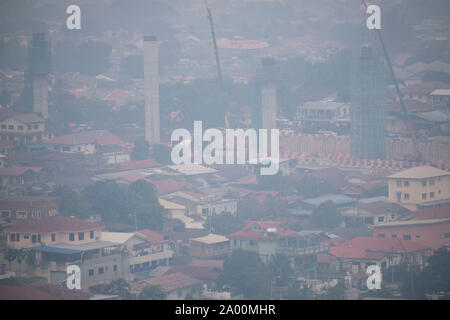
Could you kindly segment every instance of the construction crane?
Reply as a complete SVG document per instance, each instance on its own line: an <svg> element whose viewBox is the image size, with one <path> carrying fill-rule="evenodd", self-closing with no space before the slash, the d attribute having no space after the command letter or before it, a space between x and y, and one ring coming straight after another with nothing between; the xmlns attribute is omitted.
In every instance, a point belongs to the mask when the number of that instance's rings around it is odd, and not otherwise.
<svg viewBox="0 0 450 320"><path fill-rule="evenodd" d="M219 56L216 38L215 32L212 15L211 10L208 4L207 0L204 0L205 7L207 11L209 23L210 24L211 34L213 43L215 58L216 63L217 73L220 89L223 90L222 83L222 75ZM225 128L229 129L229 116L228 112L224 115Z"/></svg>
<svg viewBox="0 0 450 320"><path fill-rule="evenodd" d="M213 21L211 10L208 4L207 0L204 0L205 7L207 11L211 32L214 49L216 64L219 83L221 86L222 84L222 76L218 51Z"/></svg>
<svg viewBox="0 0 450 320"><path fill-rule="evenodd" d="M383 52L389 68L399 100L404 115L404 119L412 140L414 149L414 153L411 158L411 155L406 155L409 159L406 160L421 161L421 156L418 147L415 132L410 120L407 109L404 103L402 94L399 88L398 84L393 67L390 60L388 52L385 45L379 29L375 29L379 40L383 50ZM365 0L361 0L364 7L367 11L368 5Z"/></svg>

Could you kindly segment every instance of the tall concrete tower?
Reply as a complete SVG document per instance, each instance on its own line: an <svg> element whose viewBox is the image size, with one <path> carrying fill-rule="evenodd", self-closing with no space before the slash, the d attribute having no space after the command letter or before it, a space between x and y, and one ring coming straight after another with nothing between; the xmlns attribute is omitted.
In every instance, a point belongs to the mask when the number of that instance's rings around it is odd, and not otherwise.
<svg viewBox="0 0 450 320"><path fill-rule="evenodd" d="M149 143L151 145L160 142L160 123L159 90L159 80L158 47L156 36L145 36L143 48L144 52L144 79L145 101L145 138Z"/></svg>
<svg viewBox="0 0 450 320"><path fill-rule="evenodd" d="M252 115L252 126L257 129L276 129L277 125L276 121L277 117L277 89L276 85L279 79L279 74L278 69L275 65L275 59L268 57L262 59L262 67L258 69L254 82L254 98Z"/></svg>
<svg viewBox="0 0 450 320"><path fill-rule="evenodd" d="M34 113L40 114L44 119L48 119L48 75L51 70L50 53L50 42L45 40L45 34L41 33L35 33L33 36L32 41L28 48L28 58L27 69L25 77L25 87L28 88L25 100L28 105L31 105L30 109L32 109Z"/></svg>
<svg viewBox="0 0 450 320"><path fill-rule="evenodd" d="M353 158L376 159L383 159L386 157L385 142L385 80L384 63L375 53L371 46L363 46L359 57L352 66L351 88L350 92L352 104L351 111L351 153Z"/></svg>

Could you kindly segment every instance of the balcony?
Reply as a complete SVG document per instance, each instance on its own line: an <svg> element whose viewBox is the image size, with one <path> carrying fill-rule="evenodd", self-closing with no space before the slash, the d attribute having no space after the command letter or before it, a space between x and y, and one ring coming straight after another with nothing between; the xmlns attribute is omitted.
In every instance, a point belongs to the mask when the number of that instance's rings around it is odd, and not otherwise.
<svg viewBox="0 0 450 320"><path fill-rule="evenodd" d="M321 245L317 246L314 246L305 248L285 247L277 247L276 249L276 253L285 255L290 256L301 256L320 253L327 252L329 248L329 245Z"/></svg>

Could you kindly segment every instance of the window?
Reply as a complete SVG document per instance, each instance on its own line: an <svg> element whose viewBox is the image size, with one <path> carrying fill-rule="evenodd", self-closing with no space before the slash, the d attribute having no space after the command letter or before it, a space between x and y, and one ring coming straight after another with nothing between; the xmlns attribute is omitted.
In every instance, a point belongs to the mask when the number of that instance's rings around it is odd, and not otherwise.
<svg viewBox="0 0 450 320"><path fill-rule="evenodd" d="M18 130L23 131L24 129L23 125L18 125Z"/></svg>
<svg viewBox="0 0 450 320"><path fill-rule="evenodd" d="M15 234L10 234L10 242L15 242L16 241Z"/></svg>
<svg viewBox="0 0 450 320"><path fill-rule="evenodd" d="M84 240L84 232L79 232L78 235L78 239L80 240Z"/></svg>
<svg viewBox="0 0 450 320"><path fill-rule="evenodd" d="M98 273L101 274L105 273L104 272L104 267L99 267L98 269Z"/></svg>
<svg viewBox="0 0 450 320"><path fill-rule="evenodd" d="M378 216L378 222L383 222L384 220L384 216L380 216L379 218Z"/></svg>
<svg viewBox="0 0 450 320"><path fill-rule="evenodd" d="M430 197L432 200L435 196L435 193L434 192L430 192Z"/></svg>
<svg viewBox="0 0 450 320"><path fill-rule="evenodd" d="M416 239L417 237L418 239L422 237L420 235L416 235Z"/></svg>
<svg viewBox="0 0 450 320"><path fill-rule="evenodd" d="M411 240L411 235L409 235L405 234L407 235L403 235L403 239L406 240Z"/></svg>
<svg viewBox="0 0 450 320"><path fill-rule="evenodd" d="M398 187L401 187L402 183L400 180L396 180L398 181L396 183Z"/></svg>
<svg viewBox="0 0 450 320"><path fill-rule="evenodd" d="M34 126L34 129L38 129L39 127L38 123L37 125L36 123Z"/></svg>
<svg viewBox="0 0 450 320"><path fill-rule="evenodd" d="M74 233L69 233L69 241L74 241L75 240L75 236Z"/></svg>
<svg viewBox="0 0 450 320"><path fill-rule="evenodd" d="M14 129L14 125L8 125L8 129L13 130Z"/></svg>
<svg viewBox="0 0 450 320"><path fill-rule="evenodd" d="M405 187L409 187L409 181L404 181L404 185Z"/></svg>
<svg viewBox="0 0 450 320"><path fill-rule="evenodd" d="M378 237L381 238L385 238L385 234L378 234Z"/></svg>
<svg viewBox="0 0 450 320"><path fill-rule="evenodd" d="M24 234L23 238L24 236L24 239L29 239L29 234Z"/></svg>
<svg viewBox="0 0 450 320"><path fill-rule="evenodd" d="M9 217L10 215L10 211L9 211L3 210L5 211L1 211L1 217L5 218L3 217Z"/></svg>
<svg viewBox="0 0 450 320"><path fill-rule="evenodd" d="M91 276L95 275L94 274L94 269L89 269L88 271L88 275Z"/></svg>
<svg viewBox="0 0 450 320"><path fill-rule="evenodd" d="M7 127L6 125L1 125L1 129L5 130Z"/></svg>
<svg viewBox="0 0 450 320"><path fill-rule="evenodd" d="M450 238L450 233L447 233L443 236L445 236L445 238Z"/></svg>
<svg viewBox="0 0 450 320"><path fill-rule="evenodd" d="M32 235L32 243L36 243L37 241L37 236L36 235Z"/></svg>
<svg viewBox="0 0 450 320"><path fill-rule="evenodd" d="M407 193L404 194L404 199L407 200L409 199L409 194Z"/></svg>
<svg viewBox="0 0 450 320"><path fill-rule="evenodd" d="M427 184L427 181L425 180L423 182L422 180L422 185L424 188Z"/></svg>
<svg viewBox="0 0 450 320"><path fill-rule="evenodd" d="M427 194L426 193L422 193L422 200L425 200L427 198Z"/></svg>
<svg viewBox="0 0 450 320"><path fill-rule="evenodd" d="M94 231L90 231L90 239L93 239L94 237Z"/></svg>
<svg viewBox="0 0 450 320"><path fill-rule="evenodd" d="M16 241L18 241L19 243L20 239L20 235L18 232L16 235Z"/></svg>
<svg viewBox="0 0 450 320"><path fill-rule="evenodd" d="M16 214L16 218L21 219L26 219L27 215L28 214L24 211L17 211Z"/></svg>
<svg viewBox="0 0 450 320"><path fill-rule="evenodd" d="M392 238L397 238L397 235L396 234L392 234Z"/></svg>
<svg viewBox="0 0 450 320"><path fill-rule="evenodd" d="M434 179L430 179L432 180L429 180L429 185L432 186L436 183L435 182Z"/></svg>
<svg viewBox="0 0 450 320"><path fill-rule="evenodd" d="M114 265L113 267L113 271L116 272L118 268L117 269L117 265Z"/></svg>
<svg viewBox="0 0 450 320"><path fill-rule="evenodd" d="M51 235L51 241L54 242L56 241L56 234L54 233L52 234Z"/></svg>
<svg viewBox="0 0 450 320"><path fill-rule="evenodd" d="M64 146L62 148L63 151L70 151L70 147Z"/></svg>

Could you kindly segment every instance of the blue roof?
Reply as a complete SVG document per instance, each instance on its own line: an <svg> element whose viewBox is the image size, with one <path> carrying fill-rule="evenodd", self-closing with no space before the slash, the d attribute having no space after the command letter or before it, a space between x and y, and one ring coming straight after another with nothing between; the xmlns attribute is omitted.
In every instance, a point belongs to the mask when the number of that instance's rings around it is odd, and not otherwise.
<svg viewBox="0 0 450 320"><path fill-rule="evenodd" d="M305 203L311 205L315 207L316 207L325 202L330 201L331 201L337 206L354 203L356 200L353 198L349 197L345 195L329 195L331 196L327 196L316 198L305 200L302 201Z"/></svg>
<svg viewBox="0 0 450 320"><path fill-rule="evenodd" d="M82 251L80 250L69 249L50 246L40 246L38 247L34 247L31 249L38 251L50 253L71 254L78 253Z"/></svg>

